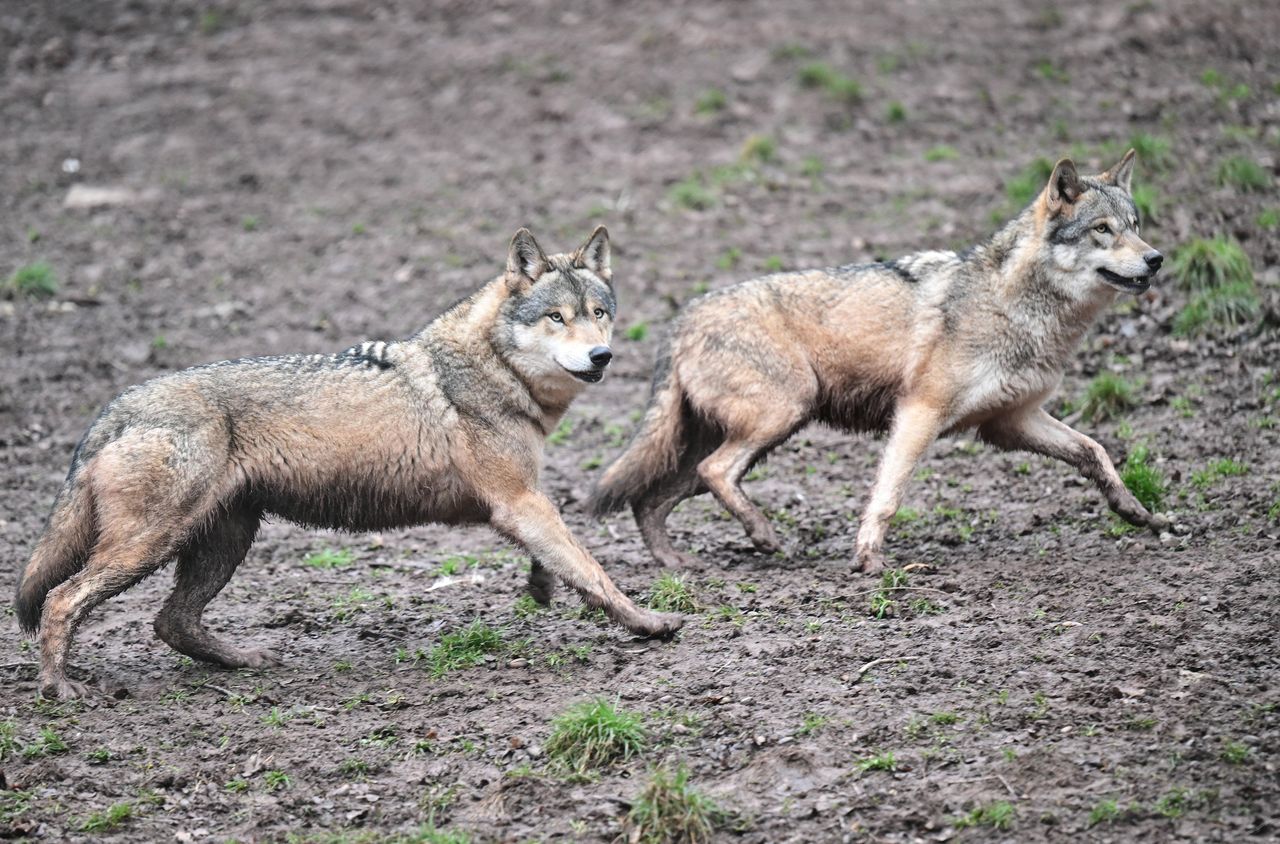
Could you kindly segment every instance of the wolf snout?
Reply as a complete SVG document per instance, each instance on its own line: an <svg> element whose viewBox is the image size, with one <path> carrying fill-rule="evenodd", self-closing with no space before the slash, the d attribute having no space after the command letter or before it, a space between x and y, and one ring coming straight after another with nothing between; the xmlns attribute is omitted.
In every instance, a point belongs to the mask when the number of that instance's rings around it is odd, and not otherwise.
<svg viewBox="0 0 1280 844"><path fill-rule="evenodd" d="M1159 271L1162 265L1164 256L1158 250L1152 250L1144 253L1143 258L1152 273Z"/></svg>
<svg viewBox="0 0 1280 844"><path fill-rule="evenodd" d="M605 367L611 360L613 355L609 347L605 346L598 346L591 349L588 356L592 364L596 367Z"/></svg>

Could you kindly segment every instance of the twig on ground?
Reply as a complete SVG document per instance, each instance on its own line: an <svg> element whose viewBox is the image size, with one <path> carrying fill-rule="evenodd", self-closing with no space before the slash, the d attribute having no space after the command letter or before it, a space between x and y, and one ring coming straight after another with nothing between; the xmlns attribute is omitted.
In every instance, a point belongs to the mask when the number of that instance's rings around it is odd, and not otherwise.
<svg viewBox="0 0 1280 844"><path fill-rule="evenodd" d="M859 682L863 675L871 669L879 665L890 663L913 661L922 658L918 656L904 656L900 657L889 657L879 658L871 661L862 666L857 671L851 682L855 683Z"/></svg>

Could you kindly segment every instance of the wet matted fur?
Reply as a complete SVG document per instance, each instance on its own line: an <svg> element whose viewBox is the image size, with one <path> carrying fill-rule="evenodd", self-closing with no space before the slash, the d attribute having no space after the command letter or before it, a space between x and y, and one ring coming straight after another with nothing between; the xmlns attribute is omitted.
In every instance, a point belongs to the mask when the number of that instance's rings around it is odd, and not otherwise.
<svg viewBox="0 0 1280 844"><path fill-rule="evenodd" d="M1037 200L987 242L963 252L925 251L892 261L766 276L706 295L690 303L677 318L656 362L649 408L633 441L599 481L590 505L600 514L631 505L647 547L666 566L689 562L672 544L664 523L679 501L708 490L741 522L758 549L775 552L780 546L768 519L744 494L739 481L754 463L809 422L819 421L854 431L885 432L889 438L856 540L857 563L868 573L883 569L882 541L915 465L931 442L941 435L970 430L997 447L1042 453L1073 465L1100 488L1113 511L1131 523L1160 531L1169 519L1150 514L1125 487L1102 446L1042 410L1084 332L1119 293L1146 291L1163 258L1139 237L1139 218L1129 190L1135 153L1131 149L1118 164L1098 176L1081 176L1071 160L1060 160Z"/></svg>
<svg viewBox="0 0 1280 844"><path fill-rule="evenodd" d="M641 635L666 635L680 627L680 618L638 609L568 530L538 484L544 440L585 384L603 378L615 313L608 234L601 226L576 253L547 256L523 228L512 240L505 273L404 341L364 343L335 354L247 358L194 367L127 390L108 405L81 440L46 527L17 589L16 610L23 629L39 634L41 694L69 698L85 691L66 677L66 661L76 627L95 606L174 560L177 586L154 622L158 636L183 654L228 667L258 666L276 661L267 651L235 647L215 637L202 623L202 611L226 584L250 547L263 516L275 515L301 524L352 530L372 530L434 522L484 522L525 549L533 559L529 586L535 599L550 601L556 576L620 624Z"/></svg>

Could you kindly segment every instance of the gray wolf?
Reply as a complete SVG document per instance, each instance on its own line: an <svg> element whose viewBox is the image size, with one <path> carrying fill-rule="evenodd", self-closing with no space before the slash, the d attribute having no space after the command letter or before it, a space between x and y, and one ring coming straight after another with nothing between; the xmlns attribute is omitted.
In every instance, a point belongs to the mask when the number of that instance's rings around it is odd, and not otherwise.
<svg viewBox="0 0 1280 844"><path fill-rule="evenodd" d="M66 698L84 694L84 687L66 678L66 661L76 627L95 606L176 559L175 588L155 619L156 635L182 654L230 668L277 663L272 653L231 646L202 624L202 613L244 559L264 516L273 515L301 524L352 530L373 530L432 522L484 522L525 549L533 559L529 588L536 600L550 601L556 576L627 629L646 636L671 634L681 619L640 609L620 591L568 529L538 484L544 439L587 383L600 381L612 356L609 345L616 309L607 232L600 226L575 253L547 256L525 228L511 242L505 273L404 341L364 343L335 354L245 358L196 367L126 390L108 405L83 438L17 591L16 612L23 629L39 635L41 694Z"/></svg>
<svg viewBox="0 0 1280 844"><path fill-rule="evenodd" d="M1105 450L1095 441L1054 418L1041 407L1059 383L1067 359L1097 315L1121 294L1145 292L1161 265L1162 256L1140 237L1138 212L1129 192L1135 155L1131 149L1118 164L1096 176L1082 176L1070 159L1060 160L1035 201L985 243L963 252L927 251L884 262L765 276L705 295L689 304L676 318L657 360L649 404L633 441L601 477L588 505L599 515L630 505L647 546L658 561L671 567L691 561L674 547L664 524L676 503L708 490L742 523L756 548L770 552L781 548L773 528L739 486L751 465L814 420L857 432L888 433L886 448L856 538L855 563L869 574L883 569L883 538L917 462L936 437L975 429L981 439L1002 449L1031 451L1067 462L1098 486L1113 511L1130 523L1159 531L1169 526L1168 517L1150 514L1125 487Z"/></svg>

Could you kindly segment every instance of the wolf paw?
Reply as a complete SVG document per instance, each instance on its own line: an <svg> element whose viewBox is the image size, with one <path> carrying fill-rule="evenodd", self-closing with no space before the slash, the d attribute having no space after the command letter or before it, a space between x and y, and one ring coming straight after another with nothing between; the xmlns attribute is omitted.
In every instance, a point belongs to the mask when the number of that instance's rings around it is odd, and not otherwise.
<svg viewBox="0 0 1280 844"><path fill-rule="evenodd" d="M46 679L41 681L39 690L41 697L51 700L59 700L66 701L80 699L88 696L89 690L86 684L70 680L64 677Z"/></svg>
<svg viewBox="0 0 1280 844"><path fill-rule="evenodd" d="M677 614L645 612L633 623L628 625L629 629L637 635L648 638L668 638L681 628L684 622L683 617Z"/></svg>
<svg viewBox="0 0 1280 844"><path fill-rule="evenodd" d="M285 663L279 656L267 649L254 648L239 650L233 659L228 660L226 664L228 668L257 668L281 666Z"/></svg>
<svg viewBox="0 0 1280 844"><path fill-rule="evenodd" d="M856 553L854 564L854 569L870 575L877 575L884 571L886 567L884 555L877 551L863 550Z"/></svg>

